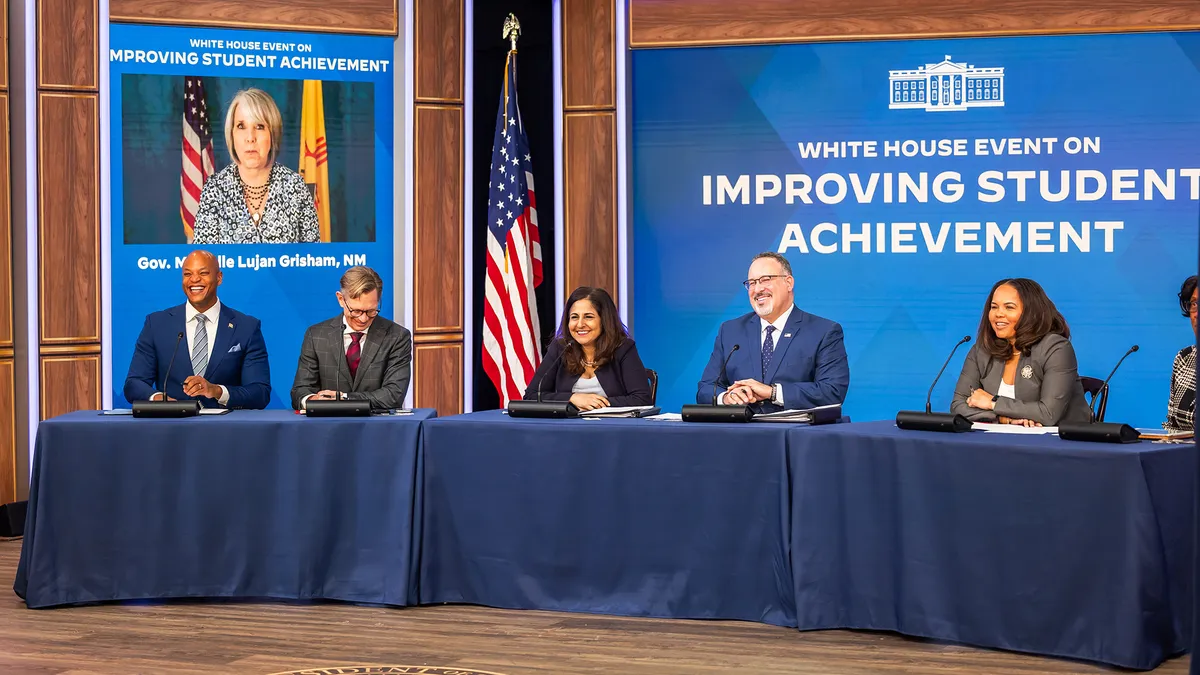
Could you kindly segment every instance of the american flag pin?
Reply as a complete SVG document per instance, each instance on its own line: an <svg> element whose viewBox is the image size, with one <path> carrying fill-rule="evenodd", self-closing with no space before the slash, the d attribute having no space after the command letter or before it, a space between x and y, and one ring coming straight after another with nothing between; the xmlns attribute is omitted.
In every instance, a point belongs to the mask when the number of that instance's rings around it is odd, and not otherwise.
<svg viewBox="0 0 1200 675"><path fill-rule="evenodd" d="M228 323L228 328L232 329L234 327L232 323Z"/></svg>
<svg viewBox="0 0 1200 675"><path fill-rule="evenodd" d="M791 337L791 333L786 333L782 336L785 338L787 338Z"/></svg>

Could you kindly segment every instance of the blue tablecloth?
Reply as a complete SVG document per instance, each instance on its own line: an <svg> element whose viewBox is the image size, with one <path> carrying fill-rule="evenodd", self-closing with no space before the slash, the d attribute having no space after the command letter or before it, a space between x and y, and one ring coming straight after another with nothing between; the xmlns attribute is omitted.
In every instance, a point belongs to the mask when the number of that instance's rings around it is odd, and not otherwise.
<svg viewBox="0 0 1200 675"><path fill-rule="evenodd" d="M462 602L509 608L530 608L660 617L740 619L795 626L788 539L786 425L699 425L635 419L581 420L519 420L491 411L434 420L424 426L424 503L419 585L421 603Z"/></svg>
<svg viewBox="0 0 1200 675"><path fill-rule="evenodd" d="M1116 445L1069 442L1050 436L905 432L885 422L795 430L789 437L792 486L791 550L798 624L801 629L838 628L881 629L984 646L1097 661L1146 670L1189 647L1192 622L1193 499L1197 466L1195 445L1150 444Z"/></svg>
<svg viewBox="0 0 1200 675"><path fill-rule="evenodd" d="M26 530L14 590L32 607L112 600L192 597L322 599L405 605L415 602L411 564L415 538L420 428L433 411L419 410L412 416L310 419L287 411L235 411L226 415L175 420L149 420L76 412L43 422L38 429Z"/></svg>

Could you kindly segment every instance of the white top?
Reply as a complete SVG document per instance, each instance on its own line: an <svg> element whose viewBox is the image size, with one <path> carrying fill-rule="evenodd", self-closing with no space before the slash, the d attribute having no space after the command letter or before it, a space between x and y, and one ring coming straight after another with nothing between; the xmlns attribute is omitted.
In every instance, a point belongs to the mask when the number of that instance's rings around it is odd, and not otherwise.
<svg viewBox="0 0 1200 675"><path fill-rule="evenodd" d="M607 397L606 393L597 378L588 378L580 377L572 387L572 393L585 393L598 395L603 397Z"/></svg>
<svg viewBox="0 0 1200 675"><path fill-rule="evenodd" d="M1015 389L1015 384L1005 384L1002 379L997 392L997 395L1016 400Z"/></svg>
<svg viewBox="0 0 1200 675"><path fill-rule="evenodd" d="M208 338L207 343L207 361L211 362L216 336L219 326L221 304L218 299L210 308L203 313L207 320L206 329ZM196 317L201 314L190 302L185 302L185 336L190 361L191 353L193 349L198 324ZM227 405L229 398L228 388L223 385L218 385L221 390L221 395L217 400L220 405ZM149 400L164 400L163 394L157 391Z"/></svg>

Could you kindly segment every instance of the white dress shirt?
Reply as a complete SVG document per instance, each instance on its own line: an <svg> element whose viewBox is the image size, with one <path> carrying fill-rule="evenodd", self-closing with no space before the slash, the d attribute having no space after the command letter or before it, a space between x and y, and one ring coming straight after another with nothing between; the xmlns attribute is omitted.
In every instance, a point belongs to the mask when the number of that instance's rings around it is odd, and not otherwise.
<svg viewBox="0 0 1200 675"><path fill-rule="evenodd" d="M219 328L221 304L218 299L210 308L203 313L207 320L206 328L207 332L207 363L211 363L216 334ZM189 301L185 306L185 336L190 361L194 345L198 322L196 318L200 313ZM223 406L227 405L229 398L228 389L223 385L219 385L221 393L217 400L219 404Z"/></svg>
<svg viewBox="0 0 1200 675"><path fill-rule="evenodd" d="M356 332L363 333L359 340L360 354L360 359L366 343L370 325L361 331L356 331L350 327L349 322L343 319L345 326L343 333L343 347L342 358L345 358L345 354L353 343L352 334ZM310 394L305 396L301 400L301 410L305 410L307 401L311 397L316 394ZM341 391L341 399L347 399L346 391Z"/></svg>
<svg viewBox="0 0 1200 675"><path fill-rule="evenodd" d="M780 339L784 336L784 329L794 308L793 304L773 322L769 322L764 318L760 317L760 362L762 348L766 341L768 326L774 326L775 330L772 336L774 351L778 351ZM784 407L783 394L781 384L772 385L773 391L771 399L772 403ZM725 393L721 393L718 403L724 404Z"/></svg>

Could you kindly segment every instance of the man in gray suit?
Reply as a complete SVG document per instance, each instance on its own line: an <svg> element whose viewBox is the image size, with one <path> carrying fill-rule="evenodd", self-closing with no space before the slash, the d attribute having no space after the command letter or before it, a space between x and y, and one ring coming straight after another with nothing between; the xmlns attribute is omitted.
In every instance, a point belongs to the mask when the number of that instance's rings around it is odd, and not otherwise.
<svg viewBox="0 0 1200 675"><path fill-rule="evenodd" d="M336 385L342 399L368 400L373 409L402 409L411 377L412 338L408 329L378 315L383 283L378 274L368 267L357 266L349 269L342 277L336 297L343 310L339 316L312 326L305 333L291 394L292 407L301 411L309 400L334 400Z"/></svg>

